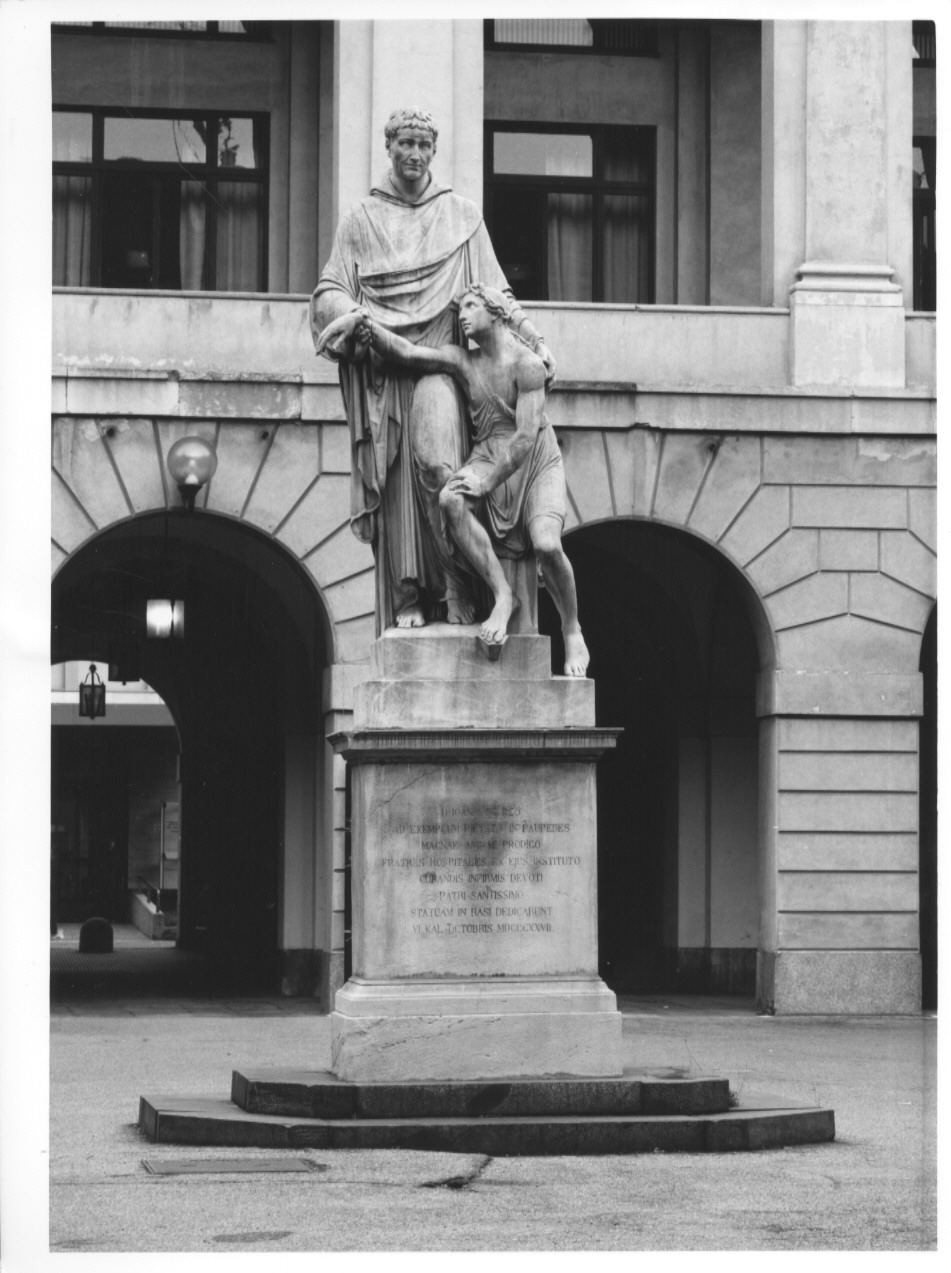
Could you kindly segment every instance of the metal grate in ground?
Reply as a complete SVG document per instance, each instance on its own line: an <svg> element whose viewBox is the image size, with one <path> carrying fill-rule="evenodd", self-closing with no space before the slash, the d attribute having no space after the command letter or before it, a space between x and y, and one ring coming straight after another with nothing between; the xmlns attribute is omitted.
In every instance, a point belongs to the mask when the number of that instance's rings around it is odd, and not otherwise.
<svg viewBox="0 0 951 1273"><path fill-rule="evenodd" d="M157 1175L206 1174L317 1173L329 1171L328 1165L305 1158L268 1158L261 1157L246 1159L192 1159L142 1160L142 1165L148 1173Z"/></svg>

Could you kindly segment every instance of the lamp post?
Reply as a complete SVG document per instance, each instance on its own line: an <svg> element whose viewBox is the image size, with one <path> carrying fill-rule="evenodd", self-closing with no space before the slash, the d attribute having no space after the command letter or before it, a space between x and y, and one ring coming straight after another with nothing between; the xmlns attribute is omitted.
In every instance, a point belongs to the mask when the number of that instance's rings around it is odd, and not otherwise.
<svg viewBox="0 0 951 1273"><path fill-rule="evenodd" d="M172 445L166 457L166 465L169 473L179 490L186 513L193 513L198 493L213 476L217 468L218 460L214 447L203 439L187 435ZM146 636L153 638L184 637L184 600L174 599L149 599L146 604ZM168 523L166 519L165 527L167 552Z"/></svg>
<svg viewBox="0 0 951 1273"><path fill-rule="evenodd" d="M193 512L198 491L214 476L218 462L214 447L201 438L188 436L174 443L167 454L166 465L170 475L177 485L187 512Z"/></svg>

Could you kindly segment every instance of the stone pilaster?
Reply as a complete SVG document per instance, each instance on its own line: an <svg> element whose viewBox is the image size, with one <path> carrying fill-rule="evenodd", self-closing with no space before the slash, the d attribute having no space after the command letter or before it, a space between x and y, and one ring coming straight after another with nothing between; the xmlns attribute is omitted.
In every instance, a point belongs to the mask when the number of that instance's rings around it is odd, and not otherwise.
<svg viewBox="0 0 951 1273"><path fill-rule="evenodd" d="M797 280L790 290L790 381L797 386L872 387L902 389L905 383L905 311L900 287L890 266L853 262L814 260L797 267Z"/></svg>
<svg viewBox="0 0 951 1273"><path fill-rule="evenodd" d="M809 21L770 23L764 33L763 200L764 302L790 306L790 383L796 386L825 385L848 387L904 388L905 381L905 303L911 273L910 208L911 177L904 153L910 162L911 44L910 23ZM860 93L847 69L857 64L865 67ZM900 55L900 38L905 34L905 55Z"/></svg>

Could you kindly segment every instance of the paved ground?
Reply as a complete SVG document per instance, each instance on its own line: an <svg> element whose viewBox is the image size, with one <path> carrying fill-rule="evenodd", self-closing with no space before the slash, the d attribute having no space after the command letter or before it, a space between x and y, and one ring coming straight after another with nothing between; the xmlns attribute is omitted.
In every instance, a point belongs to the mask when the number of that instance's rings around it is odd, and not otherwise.
<svg viewBox="0 0 951 1273"><path fill-rule="evenodd" d="M299 1155L318 1167L305 1174L150 1175L142 1162L287 1159L276 1151L148 1145L135 1128L139 1093L227 1095L232 1068L248 1065L328 1066L330 1022L305 1001L266 999L106 998L67 995L51 1009L50 1251L65 1252L575 1251L930 1250L936 1244L936 1020L932 1017L850 1019L757 1017L743 1000L621 999L628 1064L681 1066L727 1076L744 1095L760 1090L835 1108L837 1137L833 1144L744 1155L655 1155L626 1157L528 1159L391 1151L309 1151Z"/></svg>

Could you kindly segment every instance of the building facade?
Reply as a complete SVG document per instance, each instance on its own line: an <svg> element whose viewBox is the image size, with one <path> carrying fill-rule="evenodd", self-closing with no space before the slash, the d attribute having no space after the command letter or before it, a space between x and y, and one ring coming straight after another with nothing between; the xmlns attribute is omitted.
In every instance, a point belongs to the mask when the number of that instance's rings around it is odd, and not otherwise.
<svg viewBox="0 0 951 1273"><path fill-rule="evenodd" d="M933 25L908 22L527 21L190 23L187 30L82 23L53 28L54 188L52 444L54 825L60 911L158 909L167 888L179 942L233 966L267 967L286 993L317 993L327 1008L348 967L347 779L326 738L346 726L374 636L372 555L349 531L350 443L334 366L313 356L306 305L340 218L386 166L382 123L396 105L419 104L437 117L437 176L480 205L511 286L559 361L547 408L564 454L570 509L566 531L597 688L599 724L625 727L617 752L599 765L599 929L603 976L615 990L754 992L762 1012L914 1012L935 996L935 57ZM213 442L219 464L192 514L184 512L164 459L185 435ZM105 720L78 720L75 686L91 660L109 671ZM184 601L182 639L146 635L147 600ZM542 628L558 628L543 596Z"/></svg>

